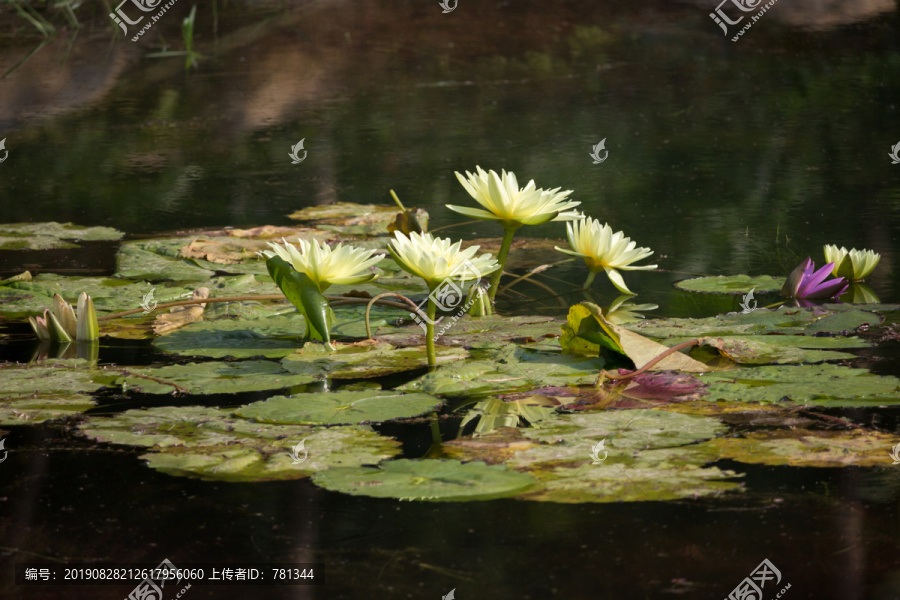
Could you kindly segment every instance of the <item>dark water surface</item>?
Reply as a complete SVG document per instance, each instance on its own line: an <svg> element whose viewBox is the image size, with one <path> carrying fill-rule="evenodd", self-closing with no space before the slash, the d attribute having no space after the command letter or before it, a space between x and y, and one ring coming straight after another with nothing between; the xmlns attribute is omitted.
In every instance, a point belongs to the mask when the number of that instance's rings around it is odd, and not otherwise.
<svg viewBox="0 0 900 600"><path fill-rule="evenodd" d="M900 270L896 266L900 220L900 169L887 155L900 138L900 20L896 2L780 0L735 43L708 18L715 2L466 2L444 15L437 1L200 3L194 45L202 56L199 69L185 73L183 58L148 58L149 52L182 48L179 28L191 5L182 0L138 42L111 38L112 28L99 2L77 10L84 26L78 36L63 32L0 81L0 132L10 156L0 167L0 223L49 220L111 226L139 236L189 229L291 224L285 215L302 207L335 201L389 203L392 188L406 204L426 208L440 234L466 238L499 236L491 223L465 224L442 204L472 204L452 171L502 167L542 187L571 189L584 210L653 250L662 272L626 273L639 302L657 303L660 316L708 316L736 309L738 299L680 293L670 284L693 274L787 274L806 254L821 263L823 243L874 249L883 257L869 284L885 303L900 299ZM766 557L781 570L787 598L900 599L900 471L885 469L799 469L720 464L744 474L747 492L719 499L660 503L564 505L510 501L429 504L355 498L325 491L306 481L254 484L210 483L158 474L123 447L96 448L62 427L10 427L7 459L0 468L0 596L14 598L123 598L131 587L15 587L11 565L29 560L201 563L219 561L322 563L327 586L249 588L194 586L187 598L440 598L455 588L457 598L723 598ZM79 262L39 253L0 256L0 279L35 263L37 272L78 267L111 270L110 247ZM27 22L8 11L1 13L0 72L9 71L41 41ZM571 303L582 301L583 265L572 262L553 269L547 281ZM427 425L412 424L397 431L408 457L422 456L431 440ZM853 411L856 421L897 429L897 410ZM565 238L561 224L520 229L519 236ZM151 361L146 347L104 348L105 353ZM602 275L592 288L601 305L617 295ZM287 153L302 138L309 155L300 165L292 165ZM604 137L610 157L596 166L588 153ZM21 360L27 350L0 345L0 358ZM441 421L446 439L456 434L458 419ZM549 303L546 292L523 285L535 301ZM528 314L528 302L512 302L500 308Z"/></svg>

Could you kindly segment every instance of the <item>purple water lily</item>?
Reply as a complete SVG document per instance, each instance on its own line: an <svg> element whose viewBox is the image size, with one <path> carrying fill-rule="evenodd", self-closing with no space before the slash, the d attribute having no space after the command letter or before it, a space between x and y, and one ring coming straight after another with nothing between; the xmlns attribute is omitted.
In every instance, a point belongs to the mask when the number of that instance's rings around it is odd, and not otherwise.
<svg viewBox="0 0 900 600"><path fill-rule="evenodd" d="M832 271L834 263L828 263L816 271L812 259L808 256L788 277L781 291L782 296L795 299L825 299L838 296L846 291L848 283L844 276L825 281Z"/></svg>

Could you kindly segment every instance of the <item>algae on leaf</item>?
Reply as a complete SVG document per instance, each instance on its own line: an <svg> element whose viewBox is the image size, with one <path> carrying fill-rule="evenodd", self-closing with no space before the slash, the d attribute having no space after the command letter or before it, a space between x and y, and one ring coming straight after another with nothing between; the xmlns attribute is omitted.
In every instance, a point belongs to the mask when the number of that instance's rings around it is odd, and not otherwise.
<svg viewBox="0 0 900 600"><path fill-rule="evenodd" d="M276 396L264 401L255 402L237 409L236 414L242 417L265 423L334 425L384 421L419 416L435 410L442 404L442 399L420 393L404 394L395 392L374 390L370 391L345 391L297 394L290 396Z"/></svg>
<svg viewBox="0 0 900 600"><path fill-rule="evenodd" d="M501 466L489 466L481 462L462 463L457 460L416 460L402 459L383 463L377 467L336 468L314 474L312 480L316 484L329 490L348 494L405 500L436 501L458 501L485 500L512 496L531 487L535 481L530 475L507 470Z"/></svg>
<svg viewBox="0 0 900 600"><path fill-rule="evenodd" d="M0 250L32 250L65 249L79 248L80 246L72 241L112 241L121 239L125 234L112 228L99 226L91 227L83 227L69 223L46 222L42 223L28 223L6 224L0 225Z"/></svg>

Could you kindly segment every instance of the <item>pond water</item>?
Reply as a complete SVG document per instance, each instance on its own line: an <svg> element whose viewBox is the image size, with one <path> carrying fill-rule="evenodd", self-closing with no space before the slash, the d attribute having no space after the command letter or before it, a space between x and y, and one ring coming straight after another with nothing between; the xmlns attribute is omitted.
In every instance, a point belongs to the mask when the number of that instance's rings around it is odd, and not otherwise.
<svg viewBox="0 0 900 600"><path fill-rule="evenodd" d="M9 158L0 164L0 223L56 221L117 228L131 240L193 230L297 225L287 215L301 208L334 202L390 204L392 188L406 205L428 210L430 229L463 240L500 237L493 223L467 223L443 204L472 205L453 172L504 168L545 188L571 189L584 211L652 249L660 270L625 273L638 302L658 305L648 317L708 317L739 309L740 296L683 293L671 284L692 276L740 274L786 276L807 254L821 264L823 243L873 249L883 258L867 282L882 303L900 301L900 271L895 267L900 229L900 168L887 155L900 139L900 17L894 2L786 0L775 4L735 43L709 17L715 3L462 2L445 14L437 2L216 2L198 5L193 44L200 57L197 69L185 70L184 57L151 57L152 52L183 49L180 26L191 5L177 5L136 42L117 37L100 6L76 9L83 26L76 36L59 13L43 12L60 33L20 64L41 40L27 21L3 8L0 96L0 130ZM194 585L188 598L440 598L454 590L457 598L724 598L766 558L778 568L785 598L900 598L900 471L893 471L886 446L883 467L803 468L720 460L715 466L741 474L744 492L696 499L574 504L503 499L474 502L406 502L329 492L307 480L249 483L209 482L149 469L134 447L100 444L81 437L70 423L3 426L9 459L0 464L0 597L27 598L124 598L131 586L21 586L12 578L13 565L30 561L160 563L316 563L317 585L255 587ZM560 317L583 299L584 265L553 252L514 251L508 270L522 274L540 264L555 262L534 287L525 281L497 301L502 314ZM0 251L0 280L21 272L108 276L115 271L116 242L94 242L76 250ZM131 408L200 404L232 408L270 396L260 392L184 398L100 392L90 415L112 415ZM403 458L421 458L429 451L436 426L445 442L457 437L464 413L445 411L439 420L378 425L376 431L400 439ZM173 361L146 340L102 341L101 364L155 365ZM817 413L895 434L900 410L877 408L819 408ZM36 346L20 321L0 325L0 360L27 362ZM898 344L889 340L854 363L882 375L900 375ZM565 227L551 223L519 230L517 240L551 239L565 247ZM606 306L619 295L601 274L587 298ZM603 139L609 156L596 165L589 153ZM387 390L422 373L378 379ZM302 139L306 159L293 165L288 153ZM761 304L778 300L776 294L759 294ZM765 600L780 591L768 583Z"/></svg>

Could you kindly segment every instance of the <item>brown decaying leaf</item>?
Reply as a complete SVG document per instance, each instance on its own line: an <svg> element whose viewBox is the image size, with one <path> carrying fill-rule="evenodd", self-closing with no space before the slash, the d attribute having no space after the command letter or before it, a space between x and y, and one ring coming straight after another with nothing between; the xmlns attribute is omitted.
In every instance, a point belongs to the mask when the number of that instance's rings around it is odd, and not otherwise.
<svg viewBox="0 0 900 600"><path fill-rule="evenodd" d="M172 307L169 313L160 314L155 319L152 327L155 334L161 336L172 332L188 324L201 320L206 306L206 303L196 305ZM192 295L193 300L205 299L209 297L209 289L206 287L199 287Z"/></svg>

